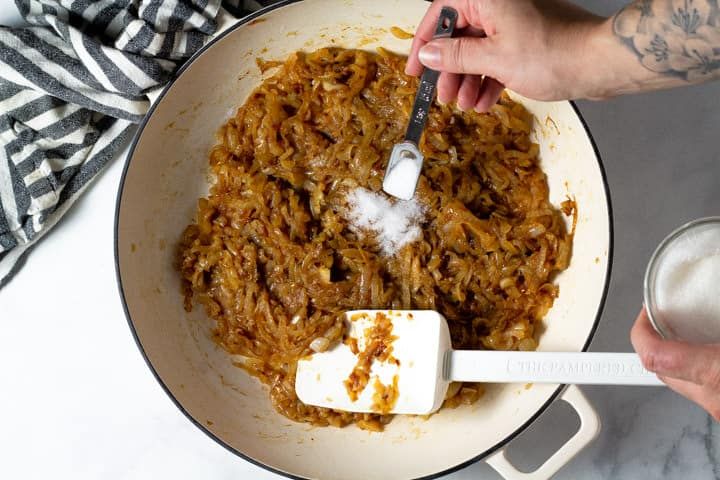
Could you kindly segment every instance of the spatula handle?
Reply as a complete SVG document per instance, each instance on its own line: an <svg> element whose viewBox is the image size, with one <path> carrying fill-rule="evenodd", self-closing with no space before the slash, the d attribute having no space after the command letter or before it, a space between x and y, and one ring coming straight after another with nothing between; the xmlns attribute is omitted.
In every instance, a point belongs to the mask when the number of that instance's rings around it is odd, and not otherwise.
<svg viewBox="0 0 720 480"><path fill-rule="evenodd" d="M435 93L437 83L440 73L432 69L426 68L421 77L409 123L406 133L405 140L412 142L417 146L419 143ZM458 15L457 11L449 7L443 7L441 11L435 33L433 38L450 38L453 34Z"/></svg>
<svg viewBox="0 0 720 480"><path fill-rule="evenodd" d="M559 352L452 351L448 355L445 364L445 377L451 381L465 381L499 383L531 383L621 385L664 385L655 375L644 368L638 356L630 353Z"/></svg>

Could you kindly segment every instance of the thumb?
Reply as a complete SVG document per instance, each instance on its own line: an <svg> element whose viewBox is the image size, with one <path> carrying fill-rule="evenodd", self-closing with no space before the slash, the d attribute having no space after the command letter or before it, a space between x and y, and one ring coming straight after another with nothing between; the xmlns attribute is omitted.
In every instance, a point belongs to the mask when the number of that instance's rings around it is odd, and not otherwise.
<svg viewBox="0 0 720 480"><path fill-rule="evenodd" d="M720 344L692 344L680 341L665 340L659 337L650 323L646 312L643 308L631 332L631 340L645 367L649 370L659 375L687 381L715 389L720 389Z"/></svg>
<svg viewBox="0 0 720 480"><path fill-rule="evenodd" d="M433 40L421 48L418 53L419 60L426 67L443 72L464 74L487 75L497 78L496 63L489 60L494 57L491 38L462 37L458 38Z"/></svg>
<svg viewBox="0 0 720 480"><path fill-rule="evenodd" d="M664 341L660 347L656 349L640 350L639 354L646 368L659 375L687 381L716 390L720 390L720 348L715 345L695 345L677 341Z"/></svg>

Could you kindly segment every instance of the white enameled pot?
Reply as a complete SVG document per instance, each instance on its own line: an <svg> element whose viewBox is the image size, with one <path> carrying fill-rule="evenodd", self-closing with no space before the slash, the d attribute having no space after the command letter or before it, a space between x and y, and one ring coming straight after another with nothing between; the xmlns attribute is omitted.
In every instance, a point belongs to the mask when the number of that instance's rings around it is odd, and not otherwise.
<svg viewBox="0 0 720 480"><path fill-rule="evenodd" d="M291 477L333 479L403 479L438 476L483 458L506 478L548 478L596 436L599 426L597 416L578 389L552 385L489 385L486 394L474 405L443 411L426 420L412 417L397 418L380 434L355 428L315 428L287 420L272 409L265 387L231 364L229 356L212 342L209 335L211 324L200 307L190 314L184 312L177 274L173 267L175 243L195 213L197 198L207 193L207 154L214 141L214 133L262 79L254 58L283 59L296 50L309 50L329 45L370 49L381 47L407 54L411 41L395 38L389 31L394 25L412 32L429 5L421 0L306 0L281 3L232 26L191 59L156 101L135 139L119 189L116 219L116 258L119 287L128 319L140 349L160 383L180 409L203 431L239 456ZM541 157L554 205L572 196L577 202L579 214L571 266L557 278L561 293L546 318L538 349L576 352L587 348L598 322L608 286L612 252L612 228L609 195L599 156L576 108L569 102L542 103L516 97L535 115L534 137L541 147ZM534 420L555 399L567 400L581 415L581 429L538 470L530 474L519 473L505 458L503 447Z"/></svg>

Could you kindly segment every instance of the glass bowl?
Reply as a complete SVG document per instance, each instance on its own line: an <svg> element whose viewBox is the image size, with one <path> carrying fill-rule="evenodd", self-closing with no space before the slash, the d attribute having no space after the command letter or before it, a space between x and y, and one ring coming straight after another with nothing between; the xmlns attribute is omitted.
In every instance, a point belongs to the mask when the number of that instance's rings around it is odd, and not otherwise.
<svg viewBox="0 0 720 480"><path fill-rule="evenodd" d="M644 280L644 299L649 318L653 326L660 335L667 339L699 343L720 343L720 315L711 315L720 311L720 283L697 284L703 277L698 275L720 276L720 270L707 270L714 265L706 263L698 266L699 261L714 256L720 257L720 217L708 217L692 221L676 229L663 240L653 254L646 270Z"/></svg>

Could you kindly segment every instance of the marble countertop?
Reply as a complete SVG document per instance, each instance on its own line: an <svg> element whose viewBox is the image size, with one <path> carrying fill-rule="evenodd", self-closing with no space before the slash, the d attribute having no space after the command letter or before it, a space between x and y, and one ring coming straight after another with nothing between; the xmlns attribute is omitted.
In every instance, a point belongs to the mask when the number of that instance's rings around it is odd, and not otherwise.
<svg viewBox="0 0 720 480"><path fill-rule="evenodd" d="M22 272L0 293L0 479L144 479L247 478L265 480L281 478L233 456L196 429L174 406L147 369L129 332L116 291L112 246L115 195L125 155L123 151L49 236L35 248ZM590 349L598 351L631 351L628 332L642 301L641 283L645 265L658 242L675 227L691 219L719 213L720 199L720 82L708 85L622 98L600 103L580 102L579 107L589 125L605 163L613 200L615 224L615 254L612 282L602 322ZM583 388L602 418L603 429L597 440L557 474L556 479L619 479L654 478L720 479L720 426L696 406L668 390L621 387ZM579 420L566 405L557 403L509 447L508 457L521 468L533 469L573 433ZM486 464L478 463L444 478L451 480L500 478ZM611 13L621 2L582 2L600 13ZM16 22L13 6L0 6L0 24Z"/></svg>

